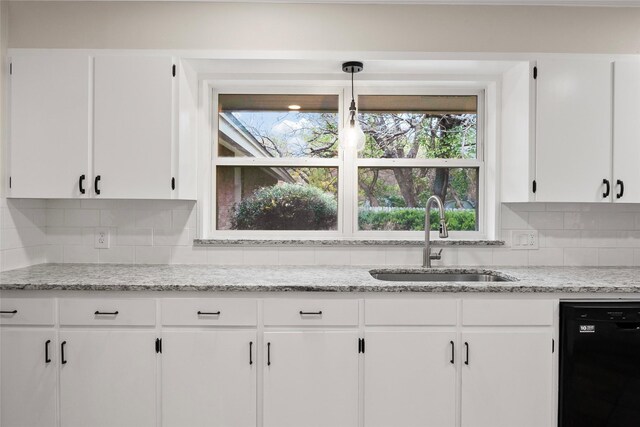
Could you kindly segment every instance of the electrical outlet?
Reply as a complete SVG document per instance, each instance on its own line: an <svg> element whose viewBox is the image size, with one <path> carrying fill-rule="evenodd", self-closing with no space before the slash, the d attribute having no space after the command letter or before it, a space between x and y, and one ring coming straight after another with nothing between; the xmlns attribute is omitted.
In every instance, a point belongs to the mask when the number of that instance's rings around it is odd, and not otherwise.
<svg viewBox="0 0 640 427"><path fill-rule="evenodd" d="M105 228L96 228L94 238L94 247L100 249L109 248L110 243L109 234L109 229Z"/></svg>
<svg viewBox="0 0 640 427"><path fill-rule="evenodd" d="M538 236L538 231L534 230L511 230L511 249L539 249Z"/></svg>

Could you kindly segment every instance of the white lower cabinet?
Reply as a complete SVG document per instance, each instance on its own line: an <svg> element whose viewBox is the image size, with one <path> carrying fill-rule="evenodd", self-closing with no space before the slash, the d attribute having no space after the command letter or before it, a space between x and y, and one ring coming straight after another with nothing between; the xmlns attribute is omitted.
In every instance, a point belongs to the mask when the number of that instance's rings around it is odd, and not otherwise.
<svg viewBox="0 0 640 427"><path fill-rule="evenodd" d="M5 328L0 331L0 426L5 427L48 427L56 425L56 393L57 385L56 372L58 364L55 355L56 342L54 329Z"/></svg>
<svg viewBox="0 0 640 427"><path fill-rule="evenodd" d="M179 330L177 331L163 331L162 339L162 425L166 427L228 427L249 427L256 426L256 370L257 336L255 330L247 331L232 330L216 331L201 331Z"/></svg>
<svg viewBox="0 0 640 427"><path fill-rule="evenodd" d="M455 332L442 332L395 330L366 332L365 337L364 419L366 427L386 427L393 426L412 427L425 426L454 427L456 422L456 377Z"/></svg>
<svg viewBox="0 0 640 427"><path fill-rule="evenodd" d="M264 352L263 427L358 427L359 356L358 351L358 333L354 331L302 331L268 332L264 334Z"/></svg>
<svg viewBox="0 0 640 427"><path fill-rule="evenodd" d="M60 330L60 426L65 427L156 427L156 418L157 358L154 344L157 336L156 331L126 330L94 330Z"/></svg>
<svg viewBox="0 0 640 427"><path fill-rule="evenodd" d="M136 298L122 294L113 298L79 297L7 298L0 292L0 427L395 427L555 427L553 338L556 330L557 300L466 297L461 299L410 297L377 299L291 297L259 300L255 296L227 298Z"/></svg>
<svg viewBox="0 0 640 427"><path fill-rule="evenodd" d="M461 420L462 427L541 427L552 426L552 340L553 336L551 331L532 332L523 330L505 332L483 331L462 333L463 346Z"/></svg>

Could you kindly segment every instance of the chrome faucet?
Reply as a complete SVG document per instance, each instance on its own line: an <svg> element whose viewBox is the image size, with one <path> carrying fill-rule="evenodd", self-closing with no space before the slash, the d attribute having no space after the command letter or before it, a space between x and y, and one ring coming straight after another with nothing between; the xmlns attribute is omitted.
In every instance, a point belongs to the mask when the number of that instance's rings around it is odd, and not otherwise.
<svg viewBox="0 0 640 427"><path fill-rule="evenodd" d="M439 236L441 238L448 238L448 233L445 218L443 201L438 196L434 195L427 200L425 210L425 244L423 252L423 268L431 268L431 260L441 260L442 248L437 254L431 254L430 229L431 222L430 217L430 205L435 202L438 208L440 217Z"/></svg>

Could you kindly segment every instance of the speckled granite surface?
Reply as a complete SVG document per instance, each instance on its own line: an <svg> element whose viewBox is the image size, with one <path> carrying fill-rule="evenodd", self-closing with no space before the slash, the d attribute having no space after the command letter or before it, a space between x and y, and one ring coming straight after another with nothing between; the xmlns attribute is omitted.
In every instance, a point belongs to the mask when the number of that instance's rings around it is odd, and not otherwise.
<svg viewBox="0 0 640 427"><path fill-rule="evenodd" d="M194 246L305 246L309 247L318 246L396 246L419 247L424 246L424 241L408 240L312 240L308 239L302 240L269 240L247 239L194 239ZM501 240L470 240L448 239L432 239L432 246L467 246L471 247L492 246L502 246L506 243Z"/></svg>
<svg viewBox="0 0 640 427"><path fill-rule="evenodd" d="M278 291L339 292L438 292L573 293L640 293L640 268L559 267L503 268L458 268L444 269L453 272L481 272L492 271L516 281L508 282L387 282L374 279L370 274L370 270L390 272L415 272L421 269L329 266L325 267L226 267L195 265L146 265L90 264L43 264L0 273L0 290L88 290L139 291L143 290L164 291L168 290L254 292Z"/></svg>

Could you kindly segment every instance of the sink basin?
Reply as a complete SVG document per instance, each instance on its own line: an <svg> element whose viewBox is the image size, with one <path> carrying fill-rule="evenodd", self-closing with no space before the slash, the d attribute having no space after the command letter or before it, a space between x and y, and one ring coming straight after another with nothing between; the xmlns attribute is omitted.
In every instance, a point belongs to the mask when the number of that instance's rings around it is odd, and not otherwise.
<svg viewBox="0 0 640 427"><path fill-rule="evenodd" d="M387 281L420 282L509 282L514 280L508 277L495 272L468 272L446 271L418 271L396 272L370 271L371 276L378 280Z"/></svg>

